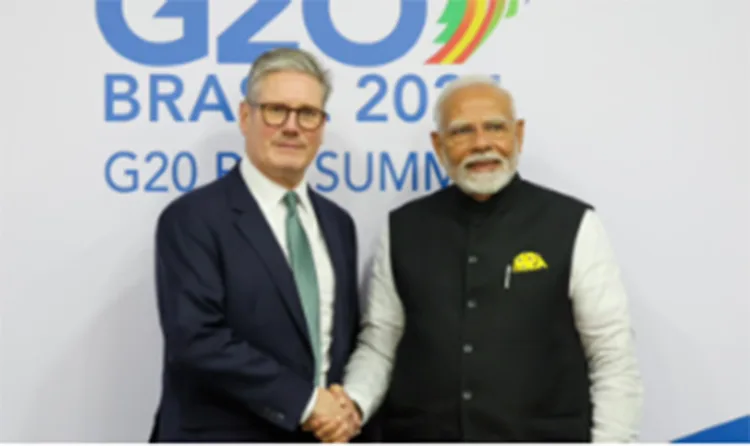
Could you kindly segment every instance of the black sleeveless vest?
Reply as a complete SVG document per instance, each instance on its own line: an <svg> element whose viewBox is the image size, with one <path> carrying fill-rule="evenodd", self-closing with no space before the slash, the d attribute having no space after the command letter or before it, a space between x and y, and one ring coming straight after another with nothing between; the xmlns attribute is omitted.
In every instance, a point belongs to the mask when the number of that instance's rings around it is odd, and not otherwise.
<svg viewBox="0 0 750 446"><path fill-rule="evenodd" d="M423 441L540 442L563 441L590 442L592 408L587 363L575 325L569 293L569 280L574 243L582 216L590 205L528 182L516 175L510 184L486 202L477 202L452 186L402 206L390 213L390 247L394 280L406 314L405 331L397 352L391 384L380 414L384 441L407 442Z"/></svg>

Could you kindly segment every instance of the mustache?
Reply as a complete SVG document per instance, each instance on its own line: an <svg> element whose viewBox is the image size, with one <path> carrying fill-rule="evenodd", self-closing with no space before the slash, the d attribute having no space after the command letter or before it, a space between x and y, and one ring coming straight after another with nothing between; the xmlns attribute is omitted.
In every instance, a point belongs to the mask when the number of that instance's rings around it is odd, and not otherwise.
<svg viewBox="0 0 750 446"><path fill-rule="evenodd" d="M509 159L501 155L496 152L490 152L488 153L478 153L469 155L461 162L460 167L465 168L474 163L482 162L495 161L504 166L507 166L509 163Z"/></svg>

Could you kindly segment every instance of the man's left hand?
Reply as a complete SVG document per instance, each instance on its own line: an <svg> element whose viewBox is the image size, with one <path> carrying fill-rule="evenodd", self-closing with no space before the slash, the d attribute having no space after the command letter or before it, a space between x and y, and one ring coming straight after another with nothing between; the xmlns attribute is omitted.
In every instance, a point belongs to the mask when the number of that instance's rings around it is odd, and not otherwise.
<svg viewBox="0 0 750 446"><path fill-rule="evenodd" d="M328 389L345 411L346 415L342 420L331 419L321 416L312 417L303 427L303 429L314 433L317 438L324 442L342 443L347 442L360 433L362 420L360 411L356 404L352 401L340 385L335 384Z"/></svg>

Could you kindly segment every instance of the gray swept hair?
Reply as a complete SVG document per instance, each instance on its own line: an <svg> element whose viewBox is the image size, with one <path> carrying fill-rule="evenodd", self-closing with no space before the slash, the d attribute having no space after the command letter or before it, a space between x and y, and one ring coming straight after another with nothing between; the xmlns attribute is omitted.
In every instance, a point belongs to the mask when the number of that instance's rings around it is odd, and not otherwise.
<svg viewBox="0 0 750 446"><path fill-rule="evenodd" d="M260 85L263 78L272 73L284 71L293 71L307 74L318 80L323 88L323 105L327 103L332 89L330 75L314 55L302 49L282 47L265 52L255 60L250 69L247 82L247 100L252 101L257 100Z"/></svg>
<svg viewBox="0 0 750 446"><path fill-rule="evenodd" d="M513 98L509 91L498 85L496 80L487 75L468 75L460 77L453 81L449 82L445 88L443 88L435 103L433 111L434 122L437 130L443 132L443 111L444 103L456 92L464 88L476 85L488 85L507 97L510 102L511 114L511 119L515 119L516 115L515 103Z"/></svg>

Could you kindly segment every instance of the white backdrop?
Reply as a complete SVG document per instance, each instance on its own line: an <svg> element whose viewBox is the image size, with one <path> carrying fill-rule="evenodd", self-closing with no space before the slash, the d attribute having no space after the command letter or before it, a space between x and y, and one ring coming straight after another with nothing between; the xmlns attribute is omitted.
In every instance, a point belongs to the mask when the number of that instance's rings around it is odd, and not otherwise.
<svg viewBox="0 0 750 446"><path fill-rule="evenodd" d="M527 139L520 169L525 177L595 203L609 230L628 285L646 391L642 441L667 441L750 413L750 274L750 162L750 64L750 2L743 0L616 0L520 1L464 64L424 64L442 45L434 41L449 24L439 23L446 0L407 0L411 8L426 4L425 26L412 48L404 35L386 50L408 49L400 58L370 67L334 60L331 44L315 45L304 25L302 1L262 1L253 18L291 3L251 41L295 41L320 56L333 71L332 118L319 161L310 172L311 183L351 211L357 222L364 266L389 208L436 188L439 174L430 171L429 135L436 80L447 73L494 73L517 97L520 114L527 119ZM189 186L194 158L197 186L217 177L216 152L240 152L242 142L235 123L213 110L188 123L209 74L217 80L205 102L217 104L216 87L220 86L233 116L241 96L240 86L249 66L240 59L252 51L238 47L253 25L245 22L220 45L216 39L255 2L208 1L208 33L186 47L152 54L155 61L187 55L207 43L207 56L163 67L133 62L107 44L92 1L4 0L0 4L2 189L0 234L2 263L0 439L6 441L145 441L159 394L161 341L157 321L152 273L153 231L158 212L178 194L172 174L179 185ZM379 41L394 29L402 9L398 1L331 0L331 19L340 33L356 43ZM160 43L181 38L182 19L153 16L165 0L125 0L123 21L137 38ZM369 74L381 78L388 90L372 112L387 115L387 122L359 122L355 115L377 92L376 82L358 87ZM165 12L188 15L190 39L201 36L199 9L205 0L169 1ZM157 95L183 90L175 106L186 122L176 122L163 103L155 120L150 120L149 87L153 81ZM103 0L98 7L109 12L104 27L115 27L118 0ZM138 84L139 113L129 115L128 82ZM425 116L418 116L418 80L425 83ZM219 63L216 55L224 50L239 56L240 63ZM164 163L155 185L168 187L167 192L145 190ZM415 122L400 119L395 103L403 99L404 114ZM118 158L108 164L117 151L131 152L136 159ZM116 191L133 185L134 171L140 180L136 191ZM484 12L486 0L467 0ZM371 62L377 57L362 49L360 56ZM116 79L108 101L107 79ZM400 191L396 187L401 171L406 175ZM370 156L373 182L367 183ZM406 24L418 30L419 19Z"/></svg>

